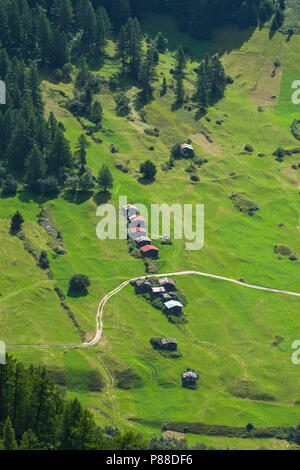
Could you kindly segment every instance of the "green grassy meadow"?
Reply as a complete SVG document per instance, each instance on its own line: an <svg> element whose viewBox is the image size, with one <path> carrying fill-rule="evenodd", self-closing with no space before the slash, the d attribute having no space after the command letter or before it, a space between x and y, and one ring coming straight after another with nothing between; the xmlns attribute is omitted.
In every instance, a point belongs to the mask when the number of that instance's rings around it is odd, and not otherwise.
<svg viewBox="0 0 300 470"><path fill-rule="evenodd" d="M97 423L139 430L147 438L162 435L160 426L139 424L127 419L134 418L156 422L181 421L243 426L250 422L257 426L293 426L300 422L299 368L291 363L292 342L300 337L299 302L297 298L253 290L221 281L193 276L178 277L176 283L189 301L185 311L188 322L180 327L175 326L128 286L109 301L104 310L104 334L99 344L91 349L57 347L82 343L78 331L60 304L53 287L58 286L66 296L66 300L88 340L93 336L98 305L103 296L127 279L145 274L144 262L129 255L126 241L98 239L96 235L98 201L95 197L75 202L65 194L46 202L19 193L15 198L0 199L0 319L1 339L26 363L44 364L69 397L75 396L94 411ZM115 183L111 199L118 211L118 197L126 194L130 203L143 203L149 208L152 203L205 204L205 247L200 251L185 251L185 241L175 240L172 246L160 246L160 273L195 270L243 280L249 283L300 292L299 262L279 257L273 252L274 245L285 244L300 256L299 222L300 170L291 167L299 162L299 156L286 157L279 163L272 154L277 147L292 148L298 144L290 132L291 121L299 115L299 110L291 101L291 82L300 78L298 59L300 52L300 36L294 36L288 43L285 36L277 33L270 42L267 28L261 31L233 32L229 27L214 33L211 44L197 42L181 32L168 19L169 54L161 56L153 101L146 106L147 126L160 128L160 138L145 135L139 115L133 123L116 116L113 95L105 86L99 95L104 111L104 132L100 131L101 145L92 142L88 152L88 167L96 174L104 162L112 169ZM174 62L173 51L179 42L189 45L193 57L198 59L206 52L220 50L226 71L235 81L227 89L225 98L207 113L211 122L194 120L194 113L183 109L171 111L172 93L160 98L159 89L163 74L171 81L170 68ZM52 110L63 123L73 149L82 130L79 124L66 110L59 107L57 89L72 95L73 84L55 84L46 81L42 84L47 112ZM201 182L193 184L185 170L190 162L177 160L174 170L165 173L160 168L168 159L174 142L192 139L197 156L205 157L209 162L197 171ZM26 220L24 232L38 250L47 249L54 280L37 267L35 259L25 250L22 241L9 234L9 218L18 208ZM261 448L288 448L288 442L265 439L235 439L187 434L188 443L201 442L219 448L244 449ZM276 58L281 61L282 79L278 81L278 95L272 105L263 105L264 112L259 113L253 95L261 86L273 88L268 70ZM55 224L62 233L67 254L55 255L47 234L37 223L41 205L48 208ZM182 355L181 359L166 359L150 347L149 338L160 335L177 338ZM75 298L68 296L68 280L78 271L88 275L91 280L88 296ZM228 196L240 191L261 208L253 217L236 210ZM159 169L155 183L143 186L138 180L137 168L146 159L152 159ZM200 375L197 391L181 388L181 374L186 367L195 368ZM126 391L117 387L117 373L128 369L139 376L139 383ZM154 15L142 26L151 35L163 28L163 18ZM99 72L106 80L119 66L111 57ZM185 86L190 95L196 76L193 70L197 63L190 61ZM103 382L96 391L91 378L97 370ZM117 162L127 163L130 172L125 174L114 168ZM243 153L245 144L254 145L253 155ZM202 132L213 138L214 145L208 146ZM120 152L116 154L110 152L110 144L118 145ZM283 339L278 346L272 344L277 336ZM49 345L48 349L36 349L34 345ZM128 96L134 96L134 89L127 87ZM231 43L224 44L224 36L231 37Z"/></svg>

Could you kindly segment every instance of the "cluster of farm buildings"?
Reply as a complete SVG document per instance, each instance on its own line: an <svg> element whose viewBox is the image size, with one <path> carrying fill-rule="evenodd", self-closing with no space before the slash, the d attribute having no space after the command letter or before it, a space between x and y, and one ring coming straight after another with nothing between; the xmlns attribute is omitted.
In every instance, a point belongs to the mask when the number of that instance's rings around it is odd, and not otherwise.
<svg viewBox="0 0 300 470"><path fill-rule="evenodd" d="M157 259L159 254L159 249L155 246L151 244L151 240L148 236L146 219L140 215L137 215L137 207L133 205L128 204L122 208L122 215L127 218L127 220L129 227L130 237L134 240L142 255L142 256L154 259Z"/></svg>
<svg viewBox="0 0 300 470"><path fill-rule="evenodd" d="M179 316L183 315L183 306L178 300L176 292L176 285L174 280L166 277L158 280L158 286L154 286L147 278L141 278L133 282L137 294L150 294L153 301L156 298L161 298L163 301L165 310L168 315L172 315ZM150 341L151 344L155 344L158 349L169 351L177 351L178 343L176 339L170 338L161 338L157 341ZM196 387L198 376L194 371L187 370L181 375L183 387Z"/></svg>
<svg viewBox="0 0 300 470"><path fill-rule="evenodd" d="M179 301L177 297L176 290L176 286L174 280L167 278L163 278L158 281L159 286L153 286L151 282L144 278L142 278L135 281L135 289L137 294L149 293L152 299L158 298L162 299L164 303L164 307L168 315L181 316L183 315L183 305Z"/></svg>
<svg viewBox="0 0 300 470"><path fill-rule="evenodd" d="M158 280L158 286L154 286L147 278L140 278L134 282L135 290L137 294L142 294L149 293L152 299L159 298L163 301L164 308L167 314L179 317L183 315L183 306L176 296L176 286L174 280L166 277ZM122 207L122 215L126 217L131 238L135 241L137 248L139 248L142 256L153 259L157 259L159 255L159 249L152 244L152 239L148 236L146 219L138 214L137 206L128 204ZM181 376L183 386L195 386L199 376L193 371L187 370ZM161 338L159 348L168 351L177 351L177 340L172 338ZM192 147L185 144L192 149Z"/></svg>

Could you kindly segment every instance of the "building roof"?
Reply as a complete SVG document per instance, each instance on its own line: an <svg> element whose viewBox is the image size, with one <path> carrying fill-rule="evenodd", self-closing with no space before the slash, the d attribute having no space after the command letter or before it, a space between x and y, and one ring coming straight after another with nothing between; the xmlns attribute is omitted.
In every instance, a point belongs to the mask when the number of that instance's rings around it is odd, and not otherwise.
<svg viewBox="0 0 300 470"><path fill-rule="evenodd" d="M131 222L140 221L146 222L146 219L142 216L138 215L140 216L131 216L130 218ZM132 219L134 220L131 220Z"/></svg>
<svg viewBox="0 0 300 470"><path fill-rule="evenodd" d="M179 301L171 300L169 301L164 303L164 306L165 304L166 308L171 309L175 307L183 308L183 306Z"/></svg>
<svg viewBox="0 0 300 470"><path fill-rule="evenodd" d="M144 253L148 252L154 250L152 251L157 251L158 253L159 249L155 246L151 245L146 245L142 247L141 248L140 250Z"/></svg>
<svg viewBox="0 0 300 470"><path fill-rule="evenodd" d="M160 279L159 282L160 285L167 284L171 284L175 286L175 281L169 278L162 278L164 279Z"/></svg>
<svg viewBox="0 0 300 470"><path fill-rule="evenodd" d="M134 205L132 205L128 204L122 207L122 209L129 211L127 210L131 209L137 210L137 207Z"/></svg>
<svg viewBox="0 0 300 470"><path fill-rule="evenodd" d="M185 143L181 145L181 147L184 151L186 149L190 150L193 150L193 146L189 144Z"/></svg>
<svg viewBox="0 0 300 470"><path fill-rule="evenodd" d="M136 238L135 242L136 241L138 243L147 242L151 242L151 239L148 237L141 236L141 237Z"/></svg>
<svg viewBox="0 0 300 470"><path fill-rule="evenodd" d="M191 371L187 371L183 373L182 376L184 378L190 377L193 378L198 379L198 375L195 372Z"/></svg>
<svg viewBox="0 0 300 470"><path fill-rule="evenodd" d="M152 292L155 293L165 293L166 291L164 287L152 287Z"/></svg>
<svg viewBox="0 0 300 470"><path fill-rule="evenodd" d="M147 233L147 230L145 228L139 227L132 227L134 228L130 228L130 231L133 233L140 232Z"/></svg>
<svg viewBox="0 0 300 470"><path fill-rule="evenodd" d="M177 340L175 339L167 338L163 338L161 341L161 342L163 345L166 344L173 343L178 344Z"/></svg>
<svg viewBox="0 0 300 470"><path fill-rule="evenodd" d="M135 284L138 285L146 285L144 284L152 286L151 282L146 279L137 279L139 280L135 281Z"/></svg>

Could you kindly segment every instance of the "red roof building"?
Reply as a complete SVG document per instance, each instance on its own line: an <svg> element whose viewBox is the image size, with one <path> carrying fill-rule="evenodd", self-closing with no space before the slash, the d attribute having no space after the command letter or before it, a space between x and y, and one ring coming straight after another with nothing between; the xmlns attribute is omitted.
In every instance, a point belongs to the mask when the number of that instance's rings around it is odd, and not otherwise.
<svg viewBox="0 0 300 470"><path fill-rule="evenodd" d="M139 215L139 216L129 218L131 226L137 227L137 226L145 228L146 226L146 219L143 217Z"/></svg>
<svg viewBox="0 0 300 470"><path fill-rule="evenodd" d="M136 239L142 236L146 236L147 234L147 230L145 228L139 227L132 227L134 228L130 228L130 230L129 230L131 238Z"/></svg>
<svg viewBox="0 0 300 470"><path fill-rule="evenodd" d="M147 245L140 248L142 254L145 256L152 258L156 258L158 257L159 249L155 246L151 245Z"/></svg>

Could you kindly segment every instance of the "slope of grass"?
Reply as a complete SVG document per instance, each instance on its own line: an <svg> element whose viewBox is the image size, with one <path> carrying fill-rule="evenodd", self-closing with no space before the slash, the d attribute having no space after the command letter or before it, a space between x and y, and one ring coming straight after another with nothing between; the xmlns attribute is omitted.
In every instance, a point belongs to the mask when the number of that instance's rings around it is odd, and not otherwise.
<svg viewBox="0 0 300 470"><path fill-rule="evenodd" d="M277 147L291 148L298 145L288 129L296 111L289 102L290 82L298 76L297 58L300 50L300 38L295 36L288 44L280 33L269 42L267 30L258 31L224 53L223 60L227 73L233 77L235 83L228 87L225 98L207 113L210 120L195 121L193 113L182 108L174 113L171 109L173 95L159 96L161 73L171 80L170 68L174 62L172 52L161 57L154 100L146 106L147 126L160 128L160 138L143 134L137 112L133 124L116 116L113 95L105 86L99 96L104 109L104 131L97 134L104 141L100 145L93 142L88 150L88 165L96 175L102 163L108 163L116 183L110 199L118 210L119 195L127 195L129 202L143 203L149 208L152 203L205 203L205 245L202 251L186 252L184 241L177 240L170 246L160 246L160 273L195 269L267 286L300 291L299 262L278 258L273 249L276 244L284 244L300 255L298 170L291 170L291 164L297 164L300 156L286 157L283 162L276 161L272 154ZM99 345L89 350L16 351L27 362L41 362L51 367L53 374L71 396L78 396L93 410L100 425L110 424L142 431L146 437L160 434L160 429L127 421L132 417L160 422L185 421L245 426L249 421L256 426L295 425L300 421L298 368L291 363L292 342L299 338L298 299L256 291L218 281L190 276L176 280L190 302L185 309L188 323L178 328L143 299L135 296L129 285L107 304L104 315L104 335ZM58 257L48 248L54 281L50 281L35 265L33 258L23 250L22 242L7 235L8 219L17 208L35 228L40 201L22 197L1 199L0 214L7 259L23 260L16 276L12 266L11 280L0 284L1 331L10 344L33 344L44 340L54 345L62 341L76 343L73 325L50 290L47 306L40 290L55 283L65 292L67 302L88 339L93 335L97 307L102 297L124 280L145 273L143 261L129 256L126 241L98 239L96 235L98 196L77 202L68 195L62 195L55 200L43 201L63 235L67 254ZM282 62L283 74L279 103L266 107L261 114L253 103L253 95L266 65L278 58ZM199 171L200 183L192 184L185 170L189 162L179 161L171 172L163 172L159 166L168 160L172 144L190 137L194 138L196 154L209 160ZM49 89L61 89L71 97L73 84L56 85L45 81L43 86L48 107L62 120L73 149L82 130L78 122L66 111L59 107L56 93L48 93ZM157 334L178 338L183 357L176 360L165 359L151 348L148 340ZM91 280L88 296L68 297L68 279L78 271L88 275ZM239 191L261 208L253 217L239 212L228 197ZM153 185L141 185L136 170L148 158L156 162L159 171ZM189 43L195 57L202 55L207 46L180 35L170 23L169 39L171 52L178 42ZM200 375L198 389L194 391L181 388L180 374L187 367L198 369ZM129 369L140 377L139 386L125 390L117 387L118 373ZM236 448L260 447L258 442L207 438L211 445ZM90 372L97 369L106 383L102 393L90 390ZM190 62L185 86L190 95L195 79L195 62ZM100 72L106 79L118 69L116 62L108 59ZM210 153L198 137L203 132L211 136L216 145ZM22 290L22 301L9 307L7 293ZM157 16L145 29L153 35L161 28ZM37 243L40 249L47 246L47 236L43 231L38 233ZM114 168L118 160L128 165L130 173L124 174ZM263 440L261 445L282 448L285 444ZM253 155L243 154L245 143L255 147ZM126 93L133 99L137 90L127 85ZM44 336L36 340L32 322ZM120 148L118 155L109 152L112 143ZM276 336L284 338L278 347L273 345ZM9 313L11 308L19 313L13 321ZM26 330L21 318L25 318L30 327ZM192 439L202 443L202 435ZM10 273L6 260L4 271ZM224 123L220 126L215 122L222 119Z"/></svg>

